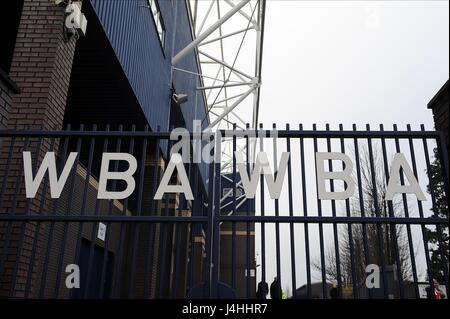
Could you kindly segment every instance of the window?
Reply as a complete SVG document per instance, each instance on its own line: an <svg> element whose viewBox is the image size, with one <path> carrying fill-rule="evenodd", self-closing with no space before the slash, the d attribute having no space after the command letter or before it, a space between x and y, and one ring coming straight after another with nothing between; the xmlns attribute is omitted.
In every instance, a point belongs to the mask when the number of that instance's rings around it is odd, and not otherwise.
<svg viewBox="0 0 450 319"><path fill-rule="evenodd" d="M162 48L164 48L165 40L165 28L162 16L160 10L159 5L157 0L148 0L149 5L153 18L160 41Z"/></svg>

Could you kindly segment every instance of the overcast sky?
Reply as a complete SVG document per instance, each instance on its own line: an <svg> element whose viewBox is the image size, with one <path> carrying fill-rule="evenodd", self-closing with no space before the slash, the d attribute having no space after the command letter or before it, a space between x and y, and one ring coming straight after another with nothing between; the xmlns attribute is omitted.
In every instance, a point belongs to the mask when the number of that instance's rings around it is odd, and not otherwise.
<svg viewBox="0 0 450 319"><path fill-rule="evenodd" d="M268 126L275 122L281 125L287 122L292 124L303 123L360 124L425 123L428 129L433 127L432 114L425 106L449 77L449 1L275 1L267 0L260 110L260 121Z"/></svg>
<svg viewBox="0 0 450 319"><path fill-rule="evenodd" d="M396 122L402 130L408 122L417 130L422 122L428 130L433 128L432 111L427 109L427 104L449 77L449 1L281 1L267 0L260 108L260 121L266 128L275 123L281 128L287 123L296 128L299 122L310 128L312 123L317 123L321 129L328 122L335 128L342 122L348 129L353 122L361 128L368 122L374 127L383 122L387 130ZM284 289L292 293L290 260L289 225L281 225L282 283ZM275 233L272 224L266 227L266 280L270 283L276 274ZM295 231L296 236L297 288L306 282L303 225L297 225ZM307 170L309 184L308 195L310 215L318 214L315 205L314 164L313 151L310 144L305 151ZM300 175L298 157L298 145L294 143L292 151L294 202L294 215L301 213L301 197L295 195L300 188ZM417 258L419 278L423 279L424 270L423 243L419 229L413 225L414 244L419 254ZM310 227L310 243L312 259L316 261L319 253L317 225ZM287 191L284 187L280 204L280 215L286 215L288 208ZM420 162L418 166L420 183L425 188L426 182L424 163ZM330 225L324 227L327 247L332 243L332 229ZM260 228L257 227L256 237L257 261L260 265ZM273 203L266 196L266 214L273 215ZM321 281L316 272L313 276L313 282ZM430 205L429 200L424 204L426 215ZM261 274L261 266L257 269L258 282ZM417 209L411 207L411 214L417 214ZM260 206L257 201L257 214L260 214ZM331 210L324 206L325 215Z"/></svg>

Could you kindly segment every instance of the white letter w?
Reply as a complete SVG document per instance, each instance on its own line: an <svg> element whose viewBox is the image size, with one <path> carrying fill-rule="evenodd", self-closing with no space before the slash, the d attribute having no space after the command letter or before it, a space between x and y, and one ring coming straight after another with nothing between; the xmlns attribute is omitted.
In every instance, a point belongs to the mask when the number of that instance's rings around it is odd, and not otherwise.
<svg viewBox="0 0 450 319"><path fill-rule="evenodd" d="M48 170L50 186L51 198L59 198L74 162L77 156L77 152L71 152L64 167L59 179L57 176L55 153L53 152L47 152L33 181L31 153L27 151L28 152L23 152L24 172L26 193L26 198L34 198L46 171Z"/></svg>
<svg viewBox="0 0 450 319"><path fill-rule="evenodd" d="M275 166L276 180L270 167L266 152L258 152L251 178L247 175L246 165L241 152L235 152L236 158L236 162L246 196L246 198L254 198L261 171L262 171L272 199L278 199L280 196L290 154L287 152L283 152L280 160L280 164L278 170Z"/></svg>

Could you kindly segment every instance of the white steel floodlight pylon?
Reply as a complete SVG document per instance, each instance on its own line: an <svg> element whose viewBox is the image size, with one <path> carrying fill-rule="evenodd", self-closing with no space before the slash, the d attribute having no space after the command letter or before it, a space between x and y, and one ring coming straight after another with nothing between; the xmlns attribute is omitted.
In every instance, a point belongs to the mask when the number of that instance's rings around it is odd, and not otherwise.
<svg viewBox="0 0 450 319"><path fill-rule="evenodd" d="M186 0L189 11L193 37L193 41L172 57L173 72L184 72L198 75L200 84L196 89L202 92L206 107L206 117L203 121L208 123L206 130L232 129L234 124L239 129L245 129L247 124L255 130L258 124L259 102L259 96L261 84L261 69L264 26L265 0ZM224 139L222 146L223 161L222 174L232 173L230 162L233 157L233 148L232 139ZM185 70L176 65L193 50L196 54L199 67L198 74L192 70ZM246 149L246 139L237 139L237 149L248 153L251 159L256 147L255 139L251 140L249 150Z"/></svg>

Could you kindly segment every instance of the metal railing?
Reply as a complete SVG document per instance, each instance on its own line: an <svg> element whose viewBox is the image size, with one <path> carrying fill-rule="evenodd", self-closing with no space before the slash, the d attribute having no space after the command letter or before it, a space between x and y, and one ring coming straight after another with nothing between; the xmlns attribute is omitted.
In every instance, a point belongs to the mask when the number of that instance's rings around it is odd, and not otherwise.
<svg viewBox="0 0 450 319"><path fill-rule="evenodd" d="M353 128L345 131L341 124L338 130L303 129L301 124L295 131L288 126L282 130L273 126L276 138L263 128L249 131L223 131L221 135L232 136L233 154L241 140L247 149L256 144L256 153L265 151L277 166L280 152L288 152L287 175L280 198L270 198L261 173L255 200L237 197L238 189L245 193L240 176L253 170L251 152L247 152L246 172L238 171L235 156L232 160L230 175L221 176L221 163L202 164L184 163L195 200L186 200L183 194L165 194L163 200L152 200L167 165L166 157L172 145L169 132L151 132L147 129L136 130L84 128L48 131L27 129L1 130L0 257L0 296L18 298L146 298L224 297L256 298L257 282L266 282L270 275L276 276L281 289L290 289L289 298L421 298L420 283L424 281L433 287L433 279L440 275L448 295L448 215L448 173L448 155L442 134L432 131L397 130L395 125L391 131ZM317 195L316 152L339 152L351 157L354 167L352 177L356 185L355 196L341 200L323 200ZM138 164L134 176L136 187L129 197L122 199L97 199L102 152L124 152L134 155ZM47 152L56 152L58 177L71 151L78 154L60 198L50 198L48 173L44 177L35 198L25 197L23 151L32 152L33 177ZM404 153L418 182L426 195L428 201L420 201L413 195L399 194L392 200L385 200L393 154ZM366 266L374 264L379 267L380 287L371 289L366 286ZM80 288L70 288L71 273L65 267L72 264L80 267ZM341 191L349 186L332 178L325 183L329 192ZM122 190L126 185L117 179L107 184L110 191ZM223 187L227 183L231 184L232 196L224 204ZM343 170L343 164L328 160L328 171ZM109 169L118 173L127 167L116 161ZM403 169L399 173L401 185L407 185Z"/></svg>

